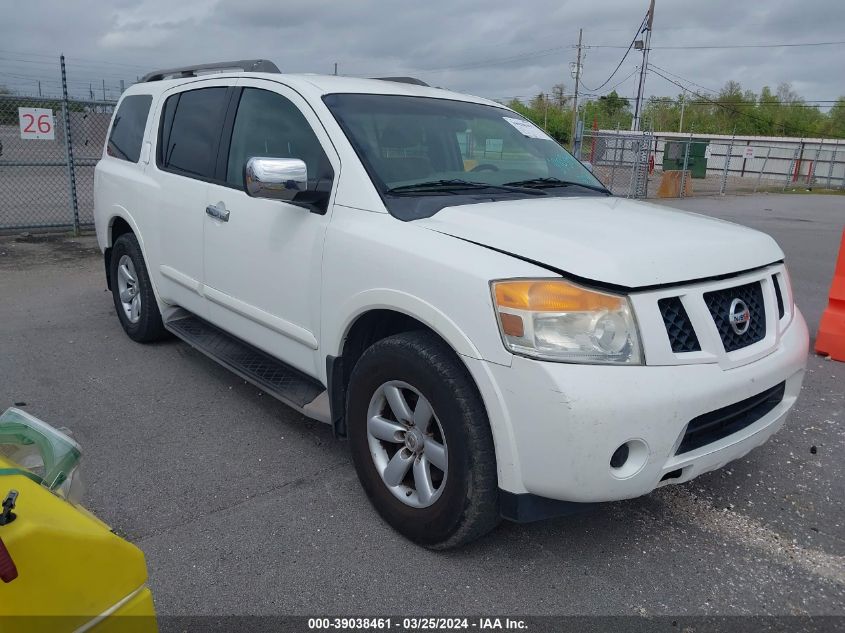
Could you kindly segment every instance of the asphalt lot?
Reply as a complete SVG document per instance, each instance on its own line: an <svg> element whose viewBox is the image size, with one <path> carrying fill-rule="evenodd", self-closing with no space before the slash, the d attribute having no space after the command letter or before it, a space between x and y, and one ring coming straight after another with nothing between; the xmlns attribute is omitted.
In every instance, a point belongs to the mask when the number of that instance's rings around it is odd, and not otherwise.
<svg viewBox="0 0 845 633"><path fill-rule="evenodd" d="M493 534L461 550L438 554L420 549L398 536L377 517L359 487L345 444L334 440L328 427L305 419L175 339L147 347L131 342L122 332L103 278L102 265L92 237L32 242L0 237L0 404L26 403L25 409L57 426L70 427L85 450L86 506L145 551L159 614L409 614L620 614L624 615L759 614L845 614L845 431L845 364L810 356L804 392L789 423L772 441L722 470L680 486L667 486L644 498L602 506L589 514L526 525L503 524ZM826 299L845 216L844 196L763 195L673 200L666 204L739 222L771 233L785 250L799 304L814 334Z"/></svg>

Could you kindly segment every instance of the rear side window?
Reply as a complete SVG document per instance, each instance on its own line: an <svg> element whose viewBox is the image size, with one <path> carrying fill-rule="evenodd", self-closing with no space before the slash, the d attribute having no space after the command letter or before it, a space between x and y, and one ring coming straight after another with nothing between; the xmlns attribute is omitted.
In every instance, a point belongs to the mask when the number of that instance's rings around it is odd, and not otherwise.
<svg viewBox="0 0 845 633"><path fill-rule="evenodd" d="M167 99L163 110L158 155L158 164L160 168L181 173L185 175L207 179L213 178L216 161L216 154L224 118L228 87L212 87L182 92Z"/></svg>
<svg viewBox="0 0 845 633"><path fill-rule="evenodd" d="M114 157L135 163L139 161L145 128L152 100L151 95L135 95L125 97L122 101L115 116L109 136L107 147L107 154Z"/></svg>

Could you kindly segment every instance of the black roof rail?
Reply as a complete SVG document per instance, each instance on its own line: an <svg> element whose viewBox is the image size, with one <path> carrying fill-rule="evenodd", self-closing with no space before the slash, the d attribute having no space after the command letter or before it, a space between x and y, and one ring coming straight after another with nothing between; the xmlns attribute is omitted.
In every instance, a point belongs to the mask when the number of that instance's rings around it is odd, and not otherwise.
<svg viewBox="0 0 845 633"><path fill-rule="evenodd" d="M158 81L167 78L180 78L195 77L200 72L217 70L221 71L228 70L237 70L248 72L281 73L279 69L273 62L262 59L254 59L250 60L243 60L218 62L152 71L143 77L140 82Z"/></svg>
<svg viewBox="0 0 845 633"><path fill-rule="evenodd" d="M429 87L429 84L419 79L411 77L378 77L372 78L377 80L388 81L416 85L420 86Z"/></svg>

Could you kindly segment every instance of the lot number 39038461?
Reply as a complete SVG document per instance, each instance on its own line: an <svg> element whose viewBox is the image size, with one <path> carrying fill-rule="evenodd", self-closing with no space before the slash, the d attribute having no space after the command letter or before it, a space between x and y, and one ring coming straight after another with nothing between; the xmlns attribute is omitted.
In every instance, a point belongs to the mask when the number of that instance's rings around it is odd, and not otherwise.
<svg viewBox="0 0 845 633"><path fill-rule="evenodd" d="M19 117L20 135L22 139L55 140L55 135L53 110L46 108L31 108L19 107Z"/></svg>

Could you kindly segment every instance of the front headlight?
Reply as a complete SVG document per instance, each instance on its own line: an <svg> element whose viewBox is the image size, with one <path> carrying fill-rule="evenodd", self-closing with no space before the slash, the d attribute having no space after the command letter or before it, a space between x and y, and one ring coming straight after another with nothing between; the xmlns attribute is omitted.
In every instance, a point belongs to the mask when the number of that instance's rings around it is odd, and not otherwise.
<svg viewBox="0 0 845 633"><path fill-rule="evenodd" d="M505 346L514 353L539 359L566 362L609 364L642 364L639 339L633 313L627 297L585 288L561 279L528 279L493 281L491 287L499 326Z"/></svg>

